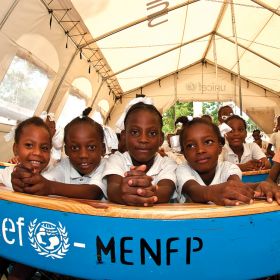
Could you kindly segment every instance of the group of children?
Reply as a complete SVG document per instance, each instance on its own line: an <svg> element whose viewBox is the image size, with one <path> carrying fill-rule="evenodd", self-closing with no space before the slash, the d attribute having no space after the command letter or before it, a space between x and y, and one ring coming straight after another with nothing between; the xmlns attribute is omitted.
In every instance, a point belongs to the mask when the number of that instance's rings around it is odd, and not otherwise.
<svg viewBox="0 0 280 280"><path fill-rule="evenodd" d="M262 155L254 155L255 159L251 159L249 155L254 149L244 143L246 135L246 124L243 119L235 115L223 119L232 130L226 134L226 142L218 127L210 121L202 118L195 118L191 121L184 123L180 135L180 144L186 161L180 165L168 157L158 153L164 139L162 128L163 124L161 115L154 105L143 102L138 102L127 109L123 124L124 128L121 133L121 138L125 143L126 151L122 153L117 151L108 158L104 159L104 134L102 126L89 117L90 109L86 109L81 116L74 119L65 126L64 133L64 147L66 157L52 166L48 166L52 144L52 135L46 123L38 117L32 117L20 123L15 130L13 150L19 161L15 168L10 167L3 169L0 175L0 182L15 191L39 195L54 195L90 199L104 199L116 203L139 206L152 206L158 203L167 203L172 199L182 203L190 201L195 202L234 206L242 203L251 204L257 196L265 197L269 203L275 200L280 204L280 192L276 183L272 180L259 183L242 183L241 178L242 174L241 170L269 168L269 164ZM229 147L225 152L224 145ZM9 278L13 279L27 279L25 278ZM225 160L221 161L221 154Z"/></svg>
<svg viewBox="0 0 280 280"><path fill-rule="evenodd" d="M64 133L65 157L54 165L49 166L50 154L52 143L52 134L46 123L38 117L32 117L20 123L15 130L13 150L19 161L15 168L10 167L3 169L0 175L0 181L6 186L20 192L39 195L55 195L69 197L92 199L105 199L117 203L141 206L150 206L156 203L169 202L171 198L179 201L212 202L223 205L235 205L241 203L250 203L254 198L257 189L261 188L261 193L272 193L269 199L274 198L280 202L278 188L275 183L249 185L241 182L241 171L265 169L269 168L270 164L265 156L256 147L256 143L245 143L246 133L246 123L241 117L231 114L222 120L232 129L226 135L226 142L222 137L218 126L203 118L195 118L191 121L185 122L180 133L180 144L186 161L180 165L168 157L158 153L164 139L162 128L163 124L161 115L154 105L143 102L134 103L127 111L123 123L124 128L121 133L121 137L125 143L126 151L122 153L117 151L108 158L104 159L104 134L102 126L89 117L90 109L86 109L81 116L74 119L65 126Z"/></svg>

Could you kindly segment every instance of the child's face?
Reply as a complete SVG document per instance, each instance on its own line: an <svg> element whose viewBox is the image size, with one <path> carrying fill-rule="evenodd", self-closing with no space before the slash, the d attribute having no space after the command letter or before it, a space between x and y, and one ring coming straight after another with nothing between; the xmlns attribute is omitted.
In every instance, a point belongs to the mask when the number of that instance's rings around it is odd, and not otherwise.
<svg viewBox="0 0 280 280"><path fill-rule="evenodd" d="M125 131L126 147L130 155L134 160L140 164L145 164L151 160L155 155L163 142L163 136L160 123L159 118L155 113L147 110L138 110L129 114L126 124Z"/></svg>
<svg viewBox="0 0 280 280"><path fill-rule="evenodd" d="M226 107L221 108L219 112L218 119L220 123L226 122L225 121L229 116L233 115L233 111L231 107L226 106Z"/></svg>
<svg viewBox="0 0 280 280"><path fill-rule="evenodd" d="M226 137L230 146L233 147L238 147L242 146L245 141L246 135L247 137L247 132L244 125L243 121L238 119L233 119L226 123L233 129L231 131L226 134Z"/></svg>
<svg viewBox="0 0 280 280"><path fill-rule="evenodd" d="M259 132L256 131L252 133L252 135L255 141L262 139L261 138L261 136Z"/></svg>
<svg viewBox="0 0 280 280"><path fill-rule="evenodd" d="M65 145L65 152L75 169L82 175L86 175L91 173L99 164L104 151L102 142L95 127L85 123L83 124L75 125L70 128L67 135Z"/></svg>
<svg viewBox="0 0 280 280"><path fill-rule="evenodd" d="M205 124L195 124L185 129L183 137L183 152L186 159L189 165L200 174L207 176L208 172L210 174L215 172L216 166L218 161L218 157L222 149L217 136L214 131L212 127Z"/></svg>
<svg viewBox="0 0 280 280"><path fill-rule="evenodd" d="M31 170L35 173L40 173L48 164L50 159L51 141L50 135L46 128L40 127L33 125L29 125L24 127L20 136L18 143L14 143L13 149L14 153L18 158L21 164L25 167Z"/></svg>

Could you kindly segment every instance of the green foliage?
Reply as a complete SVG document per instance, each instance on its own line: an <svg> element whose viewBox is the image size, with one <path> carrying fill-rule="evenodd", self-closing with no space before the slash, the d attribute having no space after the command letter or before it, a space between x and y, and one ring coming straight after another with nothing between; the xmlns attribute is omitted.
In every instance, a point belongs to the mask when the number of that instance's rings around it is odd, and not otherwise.
<svg viewBox="0 0 280 280"><path fill-rule="evenodd" d="M175 128L174 124L176 119L181 116L193 116L193 102L177 102L167 110L163 115L163 131L165 134L174 132ZM218 109L222 106L222 102L203 102L202 107L202 112L203 114L207 114L211 116L215 124L218 124ZM245 120L247 124L247 130L248 132L252 132L253 130L258 128L254 122L249 118L245 118Z"/></svg>
<svg viewBox="0 0 280 280"><path fill-rule="evenodd" d="M202 110L203 114L206 114L211 116L214 123L217 124L218 124L218 110L220 106L222 106L220 102L203 102L202 106Z"/></svg>
<svg viewBox="0 0 280 280"><path fill-rule="evenodd" d="M177 118L181 116L192 116L193 114L193 103L191 102L181 102L177 101L174 105L169 108L163 115L163 131L165 134L174 132L175 128L174 124Z"/></svg>
<svg viewBox="0 0 280 280"><path fill-rule="evenodd" d="M247 127L247 131L249 132L253 132L253 130L258 129L262 130L249 118L250 119L246 120Z"/></svg>

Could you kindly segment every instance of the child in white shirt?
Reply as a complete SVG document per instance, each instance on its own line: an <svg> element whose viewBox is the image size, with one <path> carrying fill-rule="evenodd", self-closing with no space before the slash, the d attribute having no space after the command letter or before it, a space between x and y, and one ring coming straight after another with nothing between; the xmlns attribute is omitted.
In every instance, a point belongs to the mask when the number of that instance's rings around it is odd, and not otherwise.
<svg viewBox="0 0 280 280"><path fill-rule="evenodd" d="M270 164L264 153L259 146L255 143L245 143L245 139L247 135L246 127L246 123L244 119L237 115L232 115L226 120L226 124L230 126L232 130L225 134L228 143L225 144L221 158L223 160L229 161L238 165L242 171L246 171L266 169L270 169Z"/></svg>
<svg viewBox="0 0 280 280"><path fill-rule="evenodd" d="M131 106L127 111L124 118L124 129L122 132L126 141L126 146L127 152L122 154L118 152L108 158L104 172L104 176L108 181L108 199L113 202L130 205L151 206L156 203L168 202L173 194L175 189L176 177L175 175L176 163L168 157L161 157L157 152L163 142L162 123L162 118L160 113L153 105L140 102ZM140 98L140 101L145 101L145 99Z"/></svg>
<svg viewBox="0 0 280 280"><path fill-rule="evenodd" d="M241 171L236 165L229 162L222 162L218 161L219 154L221 153L223 141L219 130L217 126L200 118L195 118L184 126L180 136L180 140L182 149L187 162L179 166L176 171L178 183L178 194L180 202L184 202L189 198L194 202L206 203L210 201L220 205L228 205L233 206L242 203L252 203L254 197L264 195L270 203L274 197L280 204L280 193L275 186L267 183L255 184L246 184L241 182Z"/></svg>
<svg viewBox="0 0 280 280"><path fill-rule="evenodd" d="M102 126L87 116L92 108L87 108L81 117L77 117L67 124L64 130L65 153L68 157L62 160L44 174L44 177L39 174L30 173L30 176L23 177L20 170L13 175L26 185L27 187L22 188L21 184L13 184L14 189L24 192L39 195L56 195L70 197L90 199L103 199L106 192L106 187L102 180L102 175L105 161L101 158L104 153L104 134Z"/></svg>

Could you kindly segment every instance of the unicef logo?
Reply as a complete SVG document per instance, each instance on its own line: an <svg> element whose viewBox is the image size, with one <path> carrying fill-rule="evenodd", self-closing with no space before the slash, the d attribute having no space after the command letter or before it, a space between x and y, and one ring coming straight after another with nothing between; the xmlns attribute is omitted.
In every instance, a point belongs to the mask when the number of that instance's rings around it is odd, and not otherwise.
<svg viewBox="0 0 280 280"><path fill-rule="evenodd" d="M28 227L28 234L31 245L38 253L40 255L47 257L51 257L52 259L59 258L59 259L63 258L69 249L69 241L68 234L66 230L59 221L58 226L52 223L45 221L37 224L37 219L33 220L35 221L31 221Z"/></svg>

